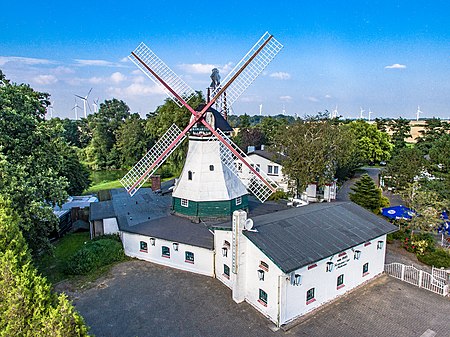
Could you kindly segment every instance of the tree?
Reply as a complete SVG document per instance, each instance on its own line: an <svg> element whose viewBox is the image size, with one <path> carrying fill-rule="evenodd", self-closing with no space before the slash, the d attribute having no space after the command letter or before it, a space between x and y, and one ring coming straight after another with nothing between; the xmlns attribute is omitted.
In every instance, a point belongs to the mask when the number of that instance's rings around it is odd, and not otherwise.
<svg viewBox="0 0 450 337"><path fill-rule="evenodd" d="M340 146L344 143L343 134L348 135L341 126L335 125L328 119L318 116L313 116L304 120L300 119L280 131L275 140L274 150L285 155L283 162L283 171L294 183L293 188L299 193L303 192L306 188L308 184L313 182L323 185L330 182L334 177L338 166L340 162L345 162L344 158L348 156L348 151L352 151L351 147Z"/></svg>
<svg viewBox="0 0 450 337"><path fill-rule="evenodd" d="M247 152L249 146L253 146L258 147L266 143L266 139L265 135L259 128L255 127L249 127L247 128L240 128L238 134L235 138L236 144L245 152Z"/></svg>
<svg viewBox="0 0 450 337"><path fill-rule="evenodd" d="M39 275L32 263L28 248L19 228L19 216L12 210L10 202L0 195L0 268L1 272L0 277L0 336L88 336L88 330L82 318L75 310L64 294L58 295L51 292L51 286L46 279Z"/></svg>
<svg viewBox="0 0 450 337"><path fill-rule="evenodd" d="M391 139L395 149L397 150L406 147L406 143L405 139L411 136L411 130L410 121L406 119L400 117L400 118L393 120L389 122L389 126L392 133Z"/></svg>
<svg viewBox="0 0 450 337"><path fill-rule="evenodd" d="M383 176L387 186L394 187L398 190L403 190L413 183L415 178L419 176L424 170L427 164L422 152L415 147L411 148L405 147L395 151L393 156L387 165L385 170L383 172Z"/></svg>
<svg viewBox="0 0 450 337"><path fill-rule="evenodd" d="M389 201L384 197L382 196L381 189L377 188L372 178L367 174L363 174L361 177L351 188L354 192L349 194L350 200L363 207L371 211L376 214L380 214L380 209L389 205Z"/></svg>
<svg viewBox="0 0 450 337"><path fill-rule="evenodd" d="M92 139L89 146L89 149L86 149L85 154L92 168L96 169L115 168L120 168L118 151L114 146L117 142L116 137L116 133L120 126L130 115L129 107L123 101L115 99L107 100L103 103L100 104L100 108L98 112L89 116L88 119L89 127L92 132Z"/></svg>
<svg viewBox="0 0 450 337"><path fill-rule="evenodd" d="M288 123L287 119L272 117L268 116L270 117L264 117L259 125L257 126L262 132L265 136L265 144L269 146L273 144L276 138L277 133L279 133L282 129L286 127Z"/></svg>
<svg viewBox="0 0 450 337"><path fill-rule="evenodd" d="M421 135L417 138L417 143L416 145L425 155L429 153L430 148L431 148L433 143L443 135L447 133L450 129L450 123L442 121L438 118L427 119L423 130L420 131Z"/></svg>
<svg viewBox="0 0 450 337"><path fill-rule="evenodd" d="M358 156L363 163L375 163L389 159L393 147L389 140L388 134L378 130L376 126L368 123L362 120L358 120L350 123L348 127L352 128L358 141Z"/></svg>
<svg viewBox="0 0 450 337"><path fill-rule="evenodd" d="M8 197L11 201L15 211L21 215L20 227L30 249L35 254L42 250L50 248L48 236L57 226L57 218L53 213L53 207L57 204L62 204L68 197L67 191L71 189L81 191L86 182L83 169L79 162L75 152L71 149L60 135L62 130L61 126L51 124L44 120L46 108L49 103L47 94L35 91L29 86L24 84L18 85L2 79L3 84L0 88L0 193Z"/></svg>
<svg viewBox="0 0 450 337"><path fill-rule="evenodd" d="M389 123L389 120L384 118L375 118L375 123L378 130L382 132L387 132L387 128Z"/></svg>
<svg viewBox="0 0 450 337"><path fill-rule="evenodd" d="M140 118L139 114L136 113L127 118L124 123L120 125L116 133L116 147L119 154L121 166L123 168L127 168L131 167L141 159L146 152L147 148L149 148L151 144L151 140L145 133L145 121Z"/></svg>

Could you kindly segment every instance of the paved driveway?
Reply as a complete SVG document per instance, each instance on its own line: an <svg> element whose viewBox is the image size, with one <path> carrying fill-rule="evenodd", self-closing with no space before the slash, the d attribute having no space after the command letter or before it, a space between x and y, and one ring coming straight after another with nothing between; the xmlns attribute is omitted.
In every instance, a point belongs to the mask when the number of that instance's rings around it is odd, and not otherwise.
<svg viewBox="0 0 450 337"><path fill-rule="evenodd" d="M430 336L449 336L450 328L450 300L391 278L384 276L342 298L310 316L286 332L282 330L273 331L274 326L247 303L235 304L231 298L231 291L215 279L136 260L116 265L108 278L98 280L93 288L71 294L77 308L91 328L91 332L98 337L173 336L300 336L340 336L421 336L429 329Z"/></svg>

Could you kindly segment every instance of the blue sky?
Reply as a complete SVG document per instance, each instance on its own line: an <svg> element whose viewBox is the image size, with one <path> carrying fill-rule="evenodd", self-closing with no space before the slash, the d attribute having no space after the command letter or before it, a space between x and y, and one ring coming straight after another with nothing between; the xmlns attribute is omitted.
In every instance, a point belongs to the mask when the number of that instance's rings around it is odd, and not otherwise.
<svg viewBox="0 0 450 337"><path fill-rule="evenodd" d="M258 114L262 103L263 115L274 115L284 111L290 115L304 115L337 108L339 114L351 118L359 117L362 106L365 118L370 108L373 117L397 117L414 118L419 104L423 117L450 118L450 3L446 1L391 1L257 1L216 1L161 1L107 2L85 1L70 2L52 1L9 1L3 4L0 34L0 69L14 82L31 84L37 90L48 92L52 95L54 116L74 118L74 93L83 96L93 87L90 100L118 98L124 100L134 112L149 113L162 103L166 96L126 58L142 40L195 90L204 90L209 84L210 69L214 66L220 68L222 79L266 30L284 44L283 50L233 106L234 114Z"/></svg>

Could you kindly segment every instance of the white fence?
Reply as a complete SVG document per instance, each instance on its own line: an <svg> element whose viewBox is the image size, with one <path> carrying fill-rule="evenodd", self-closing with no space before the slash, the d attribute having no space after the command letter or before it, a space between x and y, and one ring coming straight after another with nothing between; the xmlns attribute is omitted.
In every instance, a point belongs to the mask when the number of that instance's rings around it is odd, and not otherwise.
<svg viewBox="0 0 450 337"><path fill-rule="evenodd" d="M389 275L406 282L431 291L444 296L448 296L449 294L448 272L445 270L437 269L433 268L432 272L433 274L418 269L413 266L409 266L399 263L385 264L385 272Z"/></svg>

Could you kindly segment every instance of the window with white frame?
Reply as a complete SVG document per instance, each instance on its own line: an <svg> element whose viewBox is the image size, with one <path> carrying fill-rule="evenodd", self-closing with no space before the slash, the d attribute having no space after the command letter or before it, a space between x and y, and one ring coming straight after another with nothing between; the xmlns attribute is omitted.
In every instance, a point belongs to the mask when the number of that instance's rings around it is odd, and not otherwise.
<svg viewBox="0 0 450 337"><path fill-rule="evenodd" d="M363 276L365 276L369 274L369 263L365 263L363 266Z"/></svg>
<svg viewBox="0 0 450 337"><path fill-rule="evenodd" d="M273 174L276 175L280 174L279 173L279 167L278 166L274 166L273 170Z"/></svg>
<svg viewBox="0 0 450 337"><path fill-rule="evenodd" d="M229 279L230 275L230 269L228 265L224 264L223 267L223 275L227 278Z"/></svg>
<svg viewBox="0 0 450 337"><path fill-rule="evenodd" d="M170 258L170 248L166 246L162 246L162 257Z"/></svg>
<svg viewBox="0 0 450 337"><path fill-rule="evenodd" d="M268 168L267 173L269 174L273 174L273 166L272 165L268 165Z"/></svg>
<svg viewBox="0 0 450 337"><path fill-rule="evenodd" d="M266 292L264 290L260 289L259 290L259 298L258 302L259 302L265 306L267 306L268 300L268 296Z"/></svg>
<svg viewBox="0 0 450 337"><path fill-rule="evenodd" d="M337 281L337 289L339 289L343 287L344 287L344 274L342 274L338 276Z"/></svg>
<svg viewBox="0 0 450 337"><path fill-rule="evenodd" d="M315 288L312 288L308 290L306 296L306 304L309 304L315 301Z"/></svg>
<svg viewBox="0 0 450 337"><path fill-rule="evenodd" d="M189 201L186 199L181 199L181 206L184 207L189 207Z"/></svg>
<svg viewBox="0 0 450 337"><path fill-rule="evenodd" d="M140 241L140 251L142 252L146 252L147 254L148 250L148 247L147 242L143 241Z"/></svg>
<svg viewBox="0 0 450 337"><path fill-rule="evenodd" d="M185 254L185 262L192 263L194 263L194 253L192 252L186 251Z"/></svg>

